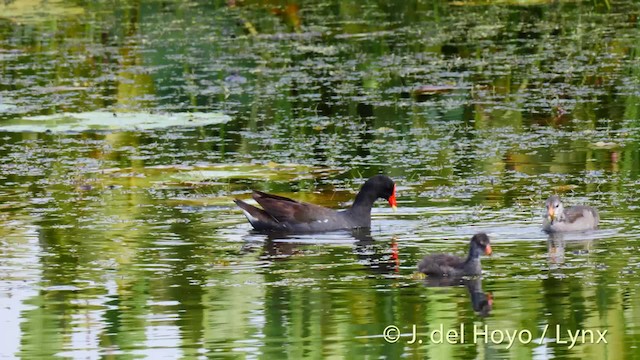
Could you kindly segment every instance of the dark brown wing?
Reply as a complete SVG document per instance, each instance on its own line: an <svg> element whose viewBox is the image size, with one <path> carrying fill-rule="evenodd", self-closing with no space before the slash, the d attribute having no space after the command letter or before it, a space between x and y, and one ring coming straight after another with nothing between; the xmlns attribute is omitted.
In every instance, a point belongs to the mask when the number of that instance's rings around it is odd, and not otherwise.
<svg viewBox="0 0 640 360"><path fill-rule="evenodd" d="M244 211L245 215L254 228L259 230L264 229L276 229L280 226L276 220L265 211L256 207L246 203L238 199L234 199L234 202Z"/></svg>
<svg viewBox="0 0 640 360"><path fill-rule="evenodd" d="M419 271L428 275L438 276L449 275L454 275L462 270L464 262L464 259L460 258L460 257L448 254L435 254L433 255L429 255L422 259L418 266Z"/></svg>
<svg viewBox="0 0 640 360"><path fill-rule="evenodd" d="M253 191L253 197L270 216L281 222L290 222L307 223L315 221L324 221L328 219L334 219L338 215L336 211L317 205L297 201L284 197L270 194L258 191Z"/></svg>

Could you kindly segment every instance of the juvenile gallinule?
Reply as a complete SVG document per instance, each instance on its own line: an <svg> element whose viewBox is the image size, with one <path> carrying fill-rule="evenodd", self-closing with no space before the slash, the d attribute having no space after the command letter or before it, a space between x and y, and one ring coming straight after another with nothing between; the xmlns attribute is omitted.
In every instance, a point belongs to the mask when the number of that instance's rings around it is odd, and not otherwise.
<svg viewBox="0 0 640 360"><path fill-rule="evenodd" d="M351 207L345 210L337 211L317 205L296 201L288 198L257 191L253 191L252 197L261 205L262 209L248 204L238 199L233 200L240 207L253 227L260 231L273 231L301 233L306 232L317 232L368 227L371 223L371 209L375 201L379 198L387 199L391 207L396 208L396 191L395 183L389 177L382 175L376 175L365 182L356 197Z"/></svg>
<svg viewBox="0 0 640 360"><path fill-rule="evenodd" d="M543 224L543 230L548 232L582 231L586 230L597 229L599 221L599 215L595 208L588 206L574 206L565 209L558 195L553 195L546 200L545 204L547 211L544 217Z"/></svg>
<svg viewBox="0 0 640 360"><path fill-rule="evenodd" d="M481 232L472 237L470 243L470 250L467 258L465 259L449 254L435 254L429 255L423 258L418 265L418 271L433 277L441 277L448 276L455 277L481 275L480 256L483 254L490 255L492 251L489 238L485 233Z"/></svg>

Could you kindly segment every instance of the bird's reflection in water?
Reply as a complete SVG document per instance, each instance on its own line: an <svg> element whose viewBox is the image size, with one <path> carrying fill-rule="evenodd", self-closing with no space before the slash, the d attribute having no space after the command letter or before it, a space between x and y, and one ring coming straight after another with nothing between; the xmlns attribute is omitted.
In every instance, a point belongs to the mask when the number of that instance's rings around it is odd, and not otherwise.
<svg viewBox="0 0 640 360"><path fill-rule="evenodd" d="M489 315L492 310L493 304L493 297L491 293L485 293L482 288L482 279L478 277L469 278L465 277L446 277L442 278L426 278L424 281L425 286L430 287L446 287L465 286L467 289L473 310L481 317L485 317Z"/></svg>
<svg viewBox="0 0 640 360"><path fill-rule="evenodd" d="M370 270L378 274L394 274L399 272L399 252L397 239L394 235L389 242L376 240L371 236L370 229L366 228L356 229L351 231L351 235L358 240L355 244L354 253L357 255L360 262L367 265Z"/></svg>
<svg viewBox="0 0 640 360"><path fill-rule="evenodd" d="M547 243L548 247L548 257L549 263L554 264L564 264L564 250L565 252L564 240L562 234L552 233L549 236Z"/></svg>
<svg viewBox="0 0 640 360"><path fill-rule="evenodd" d="M575 253L587 253L592 249L594 238L594 233L588 232L575 232L571 233L550 233L547 241L548 251L548 259L550 264L563 264L565 261L565 250L569 244L571 248L577 247L578 249L574 250Z"/></svg>
<svg viewBox="0 0 640 360"><path fill-rule="evenodd" d="M261 250L261 255L275 261L288 259L292 256L304 254L303 246L322 243L328 246L349 243L354 245L353 252L356 256L359 263L365 265L373 272L377 274L394 274L399 272L399 252L396 238L392 237L389 241L376 240L372 235L369 228L360 228L349 231L338 231L309 235L293 235L285 233L270 232L270 233L251 232L246 236L241 251L245 253L252 253Z"/></svg>

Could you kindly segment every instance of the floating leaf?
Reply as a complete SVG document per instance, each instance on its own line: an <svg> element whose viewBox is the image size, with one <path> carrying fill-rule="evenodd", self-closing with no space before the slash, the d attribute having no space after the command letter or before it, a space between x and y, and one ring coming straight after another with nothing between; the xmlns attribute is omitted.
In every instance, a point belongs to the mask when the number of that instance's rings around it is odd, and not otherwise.
<svg viewBox="0 0 640 360"><path fill-rule="evenodd" d="M394 129L387 127L380 127L376 129L376 132L383 134L386 133L391 133L395 131Z"/></svg>
<svg viewBox="0 0 640 360"><path fill-rule="evenodd" d="M106 181L110 184L116 184L124 186L149 187L158 184L166 186L178 186L219 185L231 179L241 179L279 181L295 181L323 176L335 170L299 164L281 164L270 162L266 164L223 164L188 166L181 165L159 166L154 166L138 168L114 168L99 170L99 174L107 177Z"/></svg>
<svg viewBox="0 0 640 360"><path fill-rule="evenodd" d="M41 23L49 21L54 18L69 18L75 16L82 16L85 12L84 8L62 1L47 1L43 2L38 0L23 0L25 1L0 2L0 12L3 18L12 20L24 24L30 24Z"/></svg>
<svg viewBox="0 0 640 360"><path fill-rule="evenodd" d="M96 131L128 131L147 130L172 127L193 127L224 123L230 120L229 116L218 113L205 113L201 112L185 113L174 113L158 114L134 112L130 113L118 113L102 111L80 113L67 113L50 115L26 117L19 120L11 120L0 125L0 131L17 132L73 132Z"/></svg>
<svg viewBox="0 0 640 360"><path fill-rule="evenodd" d="M417 87L413 90L413 94L417 96L422 95L430 95L449 92L460 88L455 86L441 85L423 85Z"/></svg>
<svg viewBox="0 0 640 360"><path fill-rule="evenodd" d="M553 186L552 189L557 192L564 192L572 190L578 187L577 185L571 184L565 184L567 185L563 185Z"/></svg>
<svg viewBox="0 0 640 360"><path fill-rule="evenodd" d="M604 149L610 149L615 148L619 146L619 144L614 142L609 142L599 141L592 144L591 143L592 147Z"/></svg>

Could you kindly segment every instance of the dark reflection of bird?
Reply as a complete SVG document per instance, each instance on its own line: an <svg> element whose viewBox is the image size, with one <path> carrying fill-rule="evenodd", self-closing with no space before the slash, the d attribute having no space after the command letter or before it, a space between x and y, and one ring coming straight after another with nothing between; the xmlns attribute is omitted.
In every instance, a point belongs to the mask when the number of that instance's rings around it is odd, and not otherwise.
<svg viewBox="0 0 640 360"><path fill-rule="evenodd" d="M597 229L599 222L599 215L597 210L593 207L581 205L565 208L559 196L553 195L546 200L545 205L547 210L543 220L543 230L547 232L581 231L588 230Z"/></svg>
<svg viewBox="0 0 640 360"><path fill-rule="evenodd" d="M454 255L441 253L425 256L418 265L418 271L419 271L431 277L464 276L472 276L481 274L480 256L484 253L486 255L490 255L492 251L489 238L484 232L475 234L471 239L469 253L466 259Z"/></svg>
<svg viewBox="0 0 640 360"><path fill-rule="evenodd" d="M372 236L369 228L359 228L346 231L341 231L329 232L323 235L327 235L326 243L331 244L331 240L342 243L346 240L356 240L354 243L353 253L357 256L358 263L365 265L372 272L378 274L393 274L399 272L399 253L396 238L392 238L390 243L386 241L377 240ZM291 256L304 254L301 248L305 244L295 242L296 235L278 232L272 232L265 234L255 232L247 237L249 237L240 250L244 253L250 253L258 251L262 248L262 255L277 261L287 259ZM260 236L263 238L258 242L256 236Z"/></svg>
<svg viewBox="0 0 640 360"><path fill-rule="evenodd" d="M473 310L479 315L483 317L488 316L492 310L493 302L493 297L491 293L485 293L482 288L482 279L478 277L469 278L461 277L442 277L438 278L426 278L424 281L425 286L430 287L451 287L463 285L467 288Z"/></svg>
<svg viewBox="0 0 640 360"><path fill-rule="evenodd" d="M359 240L355 244L354 252L356 253L360 262L366 264L372 272L379 274L389 274L398 273L400 264L399 257L399 251L396 237L392 237L390 245L387 241L376 241L371 235L369 227L360 229L354 229L351 233L353 237Z"/></svg>
<svg viewBox="0 0 640 360"><path fill-rule="evenodd" d="M253 227L260 231L273 231L291 233L298 233L319 232L366 227L371 227L371 209L376 199L381 198L387 200L392 207L396 209L396 190L395 183L389 177L382 175L376 175L365 182L356 197L352 206L346 210L338 211L330 209L317 205L296 201L285 197L254 191L252 196L262 207L262 209L248 204L238 199L233 200L240 207Z"/></svg>

